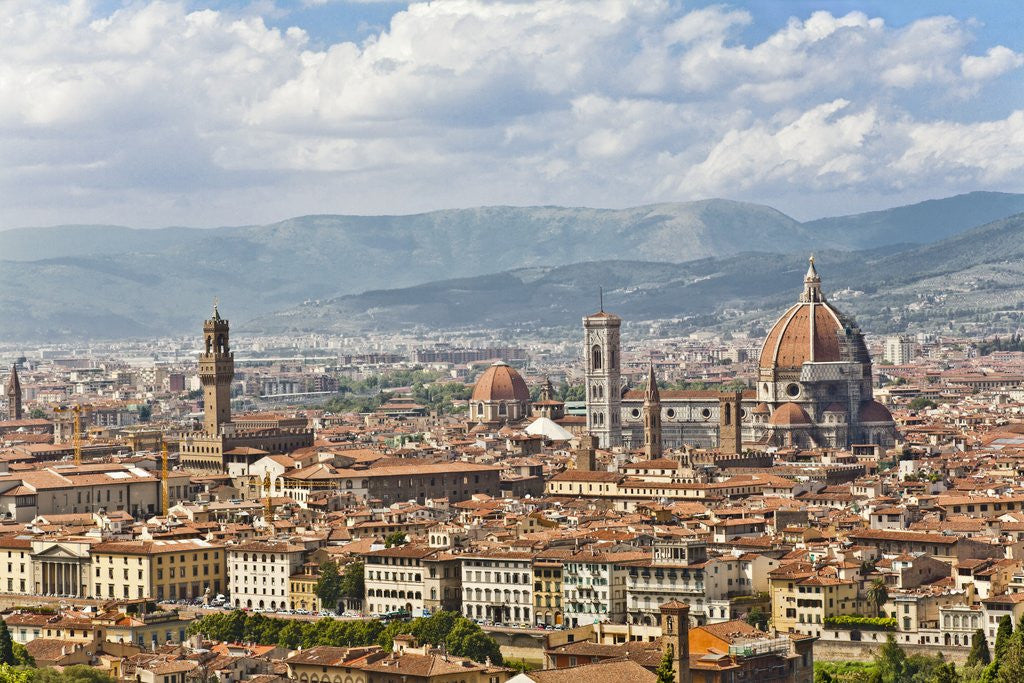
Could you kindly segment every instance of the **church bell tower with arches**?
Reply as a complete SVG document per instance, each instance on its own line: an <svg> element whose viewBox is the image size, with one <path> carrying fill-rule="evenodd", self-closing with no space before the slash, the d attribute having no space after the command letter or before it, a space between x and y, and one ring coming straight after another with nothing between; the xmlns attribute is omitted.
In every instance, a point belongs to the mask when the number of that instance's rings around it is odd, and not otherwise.
<svg viewBox="0 0 1024 683"><path fill-rule="evenodd" d="M584 353L586 366L585 381L588 431L595 437L599 448L611 448L621 445L621 392L620 369L621 358L620 339L621 317L603 311L603 306L599 312L583 318L584 330Z"/></svg>

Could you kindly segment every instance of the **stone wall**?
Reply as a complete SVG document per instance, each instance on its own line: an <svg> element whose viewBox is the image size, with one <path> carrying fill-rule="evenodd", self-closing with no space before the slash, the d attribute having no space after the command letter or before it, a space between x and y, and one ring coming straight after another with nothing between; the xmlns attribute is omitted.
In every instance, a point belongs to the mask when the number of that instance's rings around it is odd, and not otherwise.
<svg viewBox="0 0 1024 683"><path fill-rule="evenodd" d="M814 657L816 661L871 661L885 641L884 635L877 641L864 641L856 642L818 639L814 644ZM965 662L971 647L930 644L898 643L908 656L917 655L935 656L941 652L947 661L952 661L959 666Z"/></svg>

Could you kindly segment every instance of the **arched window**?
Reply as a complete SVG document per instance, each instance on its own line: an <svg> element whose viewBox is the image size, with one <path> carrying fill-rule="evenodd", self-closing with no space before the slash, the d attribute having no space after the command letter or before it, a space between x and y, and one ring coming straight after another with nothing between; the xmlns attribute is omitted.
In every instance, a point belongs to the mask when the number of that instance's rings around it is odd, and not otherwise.
<svg viewBox="0 0 1024 683"><path fill-rule="evenodd" d="M597 370L602 369L602 356L600 346L595 344L591 350L592 369Z"/></svg>
<svg viewBox="0 0 1024 683"><path fill-rule="evenodd" d="M218 335L217 342L217 351L220 353L224 353L227 351L225 339L223 334Z"/></svg>
<svg viewBox="0 0 1024 683"><path fill-rule="evenodd" d="M731 404L727 403L725 404L724 423L726 425L731 425L732 414L731 413Z"/></svg>
<svg viewBox="0 0 1024 683"><path fill-rule="evenodd" d="M616 369L616 350L612 349L609 354L609 365L610 369Z"/></svg>
<svg viewBox="0 0 1024 683"><path fill-rule="evenodd" d="M208 336L207 336L205 340L205 350L208 355L211 351L212 347L212 337Z"/></svg>

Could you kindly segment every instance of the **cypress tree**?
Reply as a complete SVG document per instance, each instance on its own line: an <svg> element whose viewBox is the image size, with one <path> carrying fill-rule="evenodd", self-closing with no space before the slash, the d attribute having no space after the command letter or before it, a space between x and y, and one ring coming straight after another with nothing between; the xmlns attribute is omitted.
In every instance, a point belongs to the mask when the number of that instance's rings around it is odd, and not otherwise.
<svg viewBox="0 0 1024 683"><path fill-rule="evenodd" d="M17 664L14 653L14 644L6 623L0 618L1 627L0 625L0 663L12 665Z"/></svg>
<svg viewBox="0 0 1024 683"><path fill-rule="evenodd" d="M973 666L978 664L985 665L990 663L991 657L985 635L983 629L978 629L973 635L971 649L967 661L967 666Z"/></svg>

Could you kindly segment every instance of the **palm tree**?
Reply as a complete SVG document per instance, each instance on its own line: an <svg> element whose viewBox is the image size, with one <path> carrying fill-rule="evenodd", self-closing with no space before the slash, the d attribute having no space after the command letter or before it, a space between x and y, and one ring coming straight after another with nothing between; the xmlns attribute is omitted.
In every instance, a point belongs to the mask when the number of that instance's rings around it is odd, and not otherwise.
<svg viewBox="0 0 1024 683"><path fill-rule="evenodd" d="M876 578L871 583L867 591L867 600L871 603L875 605L877 615L882 617L882 607L888 602L889 597L884 580L880 578Z"/></svg>

